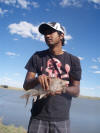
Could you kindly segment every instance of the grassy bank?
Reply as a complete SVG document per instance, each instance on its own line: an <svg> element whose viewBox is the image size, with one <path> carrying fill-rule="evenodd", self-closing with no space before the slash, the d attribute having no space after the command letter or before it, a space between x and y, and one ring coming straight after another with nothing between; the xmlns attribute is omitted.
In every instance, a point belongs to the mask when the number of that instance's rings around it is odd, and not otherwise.
<svg viewBox="0 0 100 133"><path fill-rule="evenodd" d="M84 96L80 95L79 97L81 98L90 99L96 100L100 100L100 97L96 97L88 96Z"/></svg>
<svg viewBox="0 0 100 133"><path fill-rule="evenodd" d="M0 88L8 89L15 90L24 90L24 88L21 88L9 86L5 87L4 85L0 85ZM100 97L85 96L81 95L78 97L83 98L96 100L100 100Z"/></svg>
<svg viewBox="0 0 100 133"><path fill-rule="evenodd" d="M6 86L6 87L2 85L0 85L0 88L2 88L14 90L25 90L22 88L14 87L10 86Z"/></svg>
<svg viewBox="0 0 100 133"><path fill-rule="evenodd" d="M2 124L2 122L0 122L0 133L26 133L27 131L22 127L20 127L16 128L15 126L11 125L7 126Z"/></svg>

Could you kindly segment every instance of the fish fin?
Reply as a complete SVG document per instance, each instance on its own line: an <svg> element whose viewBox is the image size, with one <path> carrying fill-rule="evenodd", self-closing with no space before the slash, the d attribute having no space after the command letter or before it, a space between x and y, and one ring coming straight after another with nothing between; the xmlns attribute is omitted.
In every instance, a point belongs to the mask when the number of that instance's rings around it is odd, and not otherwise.
<svg viewBox="0 0 100 133"><path fill-rule="evenodd" d="M43 99L41 98L46 97L46 94L42 94L42 96L41 94L39 99Z"/></svg>
<svg viewBox="0 0 100 133"><path fill-rule="evenodd" d="M31 94L27 93L19 97L21 98L24 99L22 98L26 99L26 106L27 106L29 99L30 95Z"/></svg>
<svg viewBox="0 0 100 133"><path fill-rule="evenodd" d="M33 100L34 98L34 102L36 102L37 98L37 96L34 96Z"/></svg>

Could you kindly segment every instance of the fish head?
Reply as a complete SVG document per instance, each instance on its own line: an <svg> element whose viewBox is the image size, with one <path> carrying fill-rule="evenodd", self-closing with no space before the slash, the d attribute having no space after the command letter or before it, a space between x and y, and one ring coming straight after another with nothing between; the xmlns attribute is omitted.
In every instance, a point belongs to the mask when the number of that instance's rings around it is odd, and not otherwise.
<svg viewBox="0 0 100 133"><path fill-rule="evenodd" d="M69 82L61 79L59 78L51 78L50 83L49 89L52 91L56 91L61 90L65 87L68 86Z"/></svg>

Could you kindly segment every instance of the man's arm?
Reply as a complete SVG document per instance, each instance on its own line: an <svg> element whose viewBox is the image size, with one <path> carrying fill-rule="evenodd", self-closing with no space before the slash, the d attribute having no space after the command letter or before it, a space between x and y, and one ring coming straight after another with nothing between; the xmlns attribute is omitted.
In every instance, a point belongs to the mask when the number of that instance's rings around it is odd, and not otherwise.
<svg viewBox="0 0 100 133"><path fill-rule="evenodd" d="M36 77L35 78L36 73L31 72L27 72L23 86L24 89L27 90L31 89L32 88L38 84L38 81Z"/></svg>
<svg viewBox="0 0 100 133"><path fill-rule="evenodd" d="M78 97L80 92L80 81L77 81L73 79L71 79L72 85L68 87L66 85L66 93L67 93L72 96L74 97ZM61 94L63 92L61 91L57 91L54 93L49 93L52 95Z"/></svg>
<svg viewBox="0 0 100 133"><path fill-rule="evenodd" d="M24 82L23 87L25 90L28 90L35 87L38 83L40 83L42 87L46 90L48 89L49 85L49 79L50 81L49 77L44 74L41 75L37 77L35 77L36 73L32 72L27 72L26 77Z"/></svg>
<svg viewBox="0 0 100 133"><path fill-rule="evenodd" d="M79 96L80 90L80 81L74 80L72 77L71 80L72 86L67 87L66 90L67 93L72 96L75 97Z"/></svg>

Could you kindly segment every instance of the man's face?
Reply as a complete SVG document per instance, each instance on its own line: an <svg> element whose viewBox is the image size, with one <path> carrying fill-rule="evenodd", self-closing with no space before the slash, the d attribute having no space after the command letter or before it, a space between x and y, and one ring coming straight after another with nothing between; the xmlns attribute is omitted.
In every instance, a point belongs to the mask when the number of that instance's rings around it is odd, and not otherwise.
<svg viewBox="0 0 100 133"><path fill-rule="evenodd" d="M58 34L58 32L52 29L49 29L45 31L45 36L44 34L45 40L46 42L49 47L52 47L60 43L61 43L62 36Z"/></svg>

